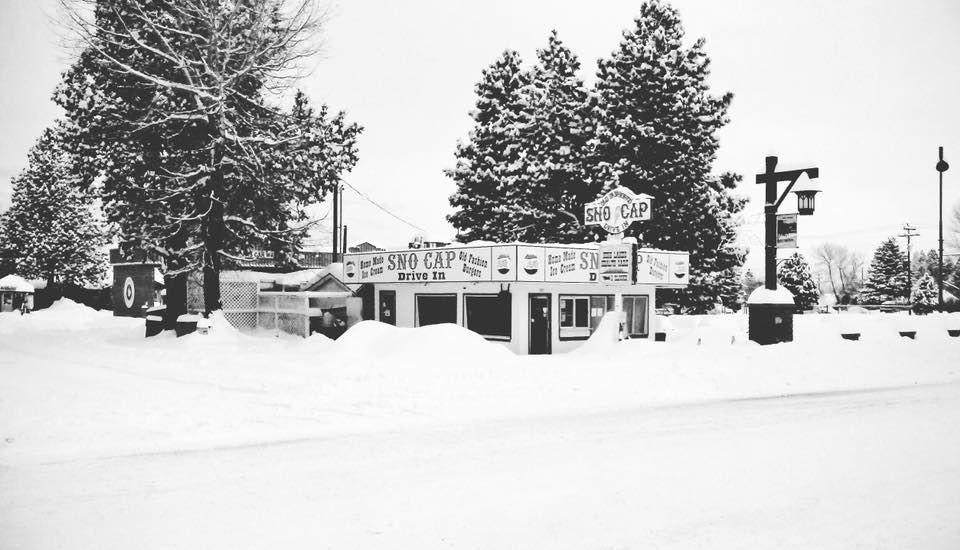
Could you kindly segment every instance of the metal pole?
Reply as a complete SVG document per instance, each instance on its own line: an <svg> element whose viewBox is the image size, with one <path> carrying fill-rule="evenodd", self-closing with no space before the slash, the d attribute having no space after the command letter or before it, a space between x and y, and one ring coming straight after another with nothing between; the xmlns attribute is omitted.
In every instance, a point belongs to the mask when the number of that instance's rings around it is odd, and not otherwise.
<svg viewBox="0 0 960 550"><path fill-rule="evenodd" d="M938 228L939 232L938 263L938 301L939 311L943 312L943 215L943 173L949 169L949 164L943 160L943 147L939 146L939 160L935 168L939 173L939 199L938 208L939 223Z"/></svg>
<svg viewBox="0 0 960 550"><path fill-rule="evenodd" d="M939 207L938 211L939 217L938 231L939 229L938 264L938 305L939 311L943 312L943 222L943 171L939 171ZM942 147L940 147L941 159L942 157Z"/></svg>
<svg viewBox="0 0 960 550"><path fill-rule="evenodd" d="M348 227L347 225L343 225L343 229L341 253L343 255L347 253L347 235Z"/></svg>

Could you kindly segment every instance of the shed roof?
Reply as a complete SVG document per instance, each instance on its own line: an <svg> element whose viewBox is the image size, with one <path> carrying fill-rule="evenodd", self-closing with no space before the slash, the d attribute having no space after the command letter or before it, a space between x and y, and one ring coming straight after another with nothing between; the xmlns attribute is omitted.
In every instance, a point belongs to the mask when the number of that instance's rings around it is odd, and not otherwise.
<svg viewBox="0 0 960 550"><path fill-rule="evenodd" d="M22 277L12 274L0 278L0 290L19 292L33 293L35 288Z"/></svg>

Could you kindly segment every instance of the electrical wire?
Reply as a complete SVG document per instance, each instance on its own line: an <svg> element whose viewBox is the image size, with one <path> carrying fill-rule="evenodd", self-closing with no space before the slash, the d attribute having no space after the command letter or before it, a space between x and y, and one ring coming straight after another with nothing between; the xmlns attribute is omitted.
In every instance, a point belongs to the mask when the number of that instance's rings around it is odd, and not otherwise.
<svg viewBox="0 0 960 550"><path fill-rule="evenodd" d="M375 201L365 193L357 189L349 183L345 182L343 183L361 197L389 215L422 233L426 233L423 229L393 213Z"/></svg>

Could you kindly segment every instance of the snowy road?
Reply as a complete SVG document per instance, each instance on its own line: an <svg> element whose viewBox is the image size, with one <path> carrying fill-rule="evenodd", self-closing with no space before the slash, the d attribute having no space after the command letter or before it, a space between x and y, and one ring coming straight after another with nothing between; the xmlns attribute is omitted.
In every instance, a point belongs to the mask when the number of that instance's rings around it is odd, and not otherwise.
<svg viewBox="0 0 960 550"><path fill-rule="evenodd" d="M545 417L349 435L176 452L165 452L14 466L0 468L0 548L9 550L43 548L484 548L616 549L637 548L891 548L960 549L960 383L624 410L608 414Z"/></svg>

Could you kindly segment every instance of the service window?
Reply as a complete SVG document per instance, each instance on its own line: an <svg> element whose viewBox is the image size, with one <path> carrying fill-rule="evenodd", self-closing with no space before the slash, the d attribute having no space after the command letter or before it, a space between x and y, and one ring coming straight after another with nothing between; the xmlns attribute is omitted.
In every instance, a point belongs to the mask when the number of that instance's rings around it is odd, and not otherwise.
<svg viewBox="0 0 960 550"><path fill-rule="evenodd" d="M587 295L583 296L560 296L560 339L583 339L589 337L596 328L605 313L614 309L614 296L596 295Z"/></svg>
<svg viewBox="0 0 960 550"><path fill-rule="evenodd" d="M464 295L465 324L467 328L489 339L509 341L511 337L511 301L509 296L504 297L495 294L491 295Z"/></svg>
<svg viewBox="0 0 960 550"><path fill-rule="evenodd" d="M625 330L631 336L647 337L649 332L648 325L648 303L649 297L645 295L638 296L623 296L623 308L626 318Z"/></svg>
<svg viewBox="0 0 960 550"><path fill-rule="evenodd" d="M430 294L421 294L416 296L416 304L417 326L424 326L443 323L457 323L457 298L455 294L446 295Z"/></svg>

